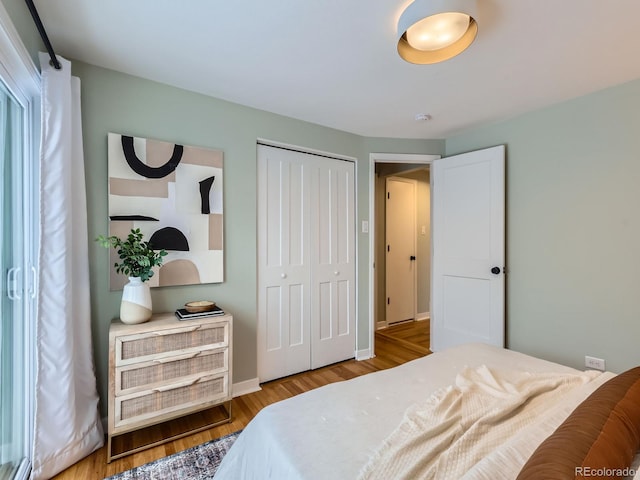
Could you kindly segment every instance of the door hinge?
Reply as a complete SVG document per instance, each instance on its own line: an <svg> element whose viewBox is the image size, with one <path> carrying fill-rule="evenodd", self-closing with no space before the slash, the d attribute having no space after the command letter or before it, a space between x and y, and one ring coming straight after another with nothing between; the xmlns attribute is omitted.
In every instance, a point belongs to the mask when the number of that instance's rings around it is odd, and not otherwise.
<svg viewBox="0 0 640 480"><path fill-rule="evenodd" d="M387 192L387 199L390 199L390 192Z"/></svg>
<svg viewBox="0 0 640 480"><path fill-rule="evenodd" d="M388 296L387 301L388 306L390 303L390 299Z"/></svg>
<svg viewBox="0 0 640 480"><path fill-rule="evenodd" d="M390 252L390 245L387 245L387 252Z"/></svg>

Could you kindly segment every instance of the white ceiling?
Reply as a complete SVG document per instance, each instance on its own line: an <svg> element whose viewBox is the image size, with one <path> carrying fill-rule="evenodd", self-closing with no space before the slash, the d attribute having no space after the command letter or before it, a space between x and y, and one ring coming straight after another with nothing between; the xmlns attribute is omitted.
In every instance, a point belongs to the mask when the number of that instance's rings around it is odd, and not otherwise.
<svg viewBox="0 0 640 480"><path fill-rule="evenodd" d="M490 123L640 77L640 42L638 38L640 7L639 0L477 0L479 32L475 43L459 56L438 65L412 65L401 60L396 51L396 22L410 0L101 0L36 0L36 4L56 52L60 55L238 103L365 136L409 138L445 138L475 126ZM426 113L434 117L429 122L414 121L417 113Z"/></svg>

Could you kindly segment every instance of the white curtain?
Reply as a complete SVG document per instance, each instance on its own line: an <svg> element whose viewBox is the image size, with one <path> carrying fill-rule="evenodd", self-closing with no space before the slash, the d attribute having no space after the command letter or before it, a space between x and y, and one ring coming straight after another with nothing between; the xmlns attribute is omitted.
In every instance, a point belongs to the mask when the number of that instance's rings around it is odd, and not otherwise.
<svg viewBox="0 0 640 480"><path fill-rule="evenodd" d="M40 164L40 235L38 311L36 343L37 368L35 394L34 443L32 479L48 479L103 445L104 437L98 411L98 401L92 351L86 199L80 106L80 80L71 76L71 63L59 57L63 69L58 70L50 66L48 55L40 54L42 76L42 122Z"/></svg>

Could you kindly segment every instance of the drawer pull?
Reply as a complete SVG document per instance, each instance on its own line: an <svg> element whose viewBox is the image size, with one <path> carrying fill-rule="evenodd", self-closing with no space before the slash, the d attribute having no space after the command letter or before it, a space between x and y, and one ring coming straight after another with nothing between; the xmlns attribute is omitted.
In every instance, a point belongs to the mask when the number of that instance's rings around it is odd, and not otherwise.
<svg viewBox="0 0 640 480"><path fill-rule="evenodd" d="M196 325L186 328L182 328L178 330L168 331L169 330L161 331L157 331L153 332L154 337L155 336L165 336L177 333L188 333L193 332L200 329L203 325Z"/></svg>
<svg viewBox="0 0 640 480"><path fill-rule="evenodd" d="M203 352L201 351L197 352L195 352L177 356L172 356L164 358L156 359L155 358L154 363L160 364L169 363L173 362L187 359L194 358L198 356Z"/></svg>
<svg viewBox="0 0 640 480"><path fill-rule="evenodd" d="M179 384L174 384L166 386L158 387L152 390L155 391L153 392L159 393L180 388L182 388L194 385L198 383L202 380L202 377L199 377L190 382L183 382Z"/></svg>

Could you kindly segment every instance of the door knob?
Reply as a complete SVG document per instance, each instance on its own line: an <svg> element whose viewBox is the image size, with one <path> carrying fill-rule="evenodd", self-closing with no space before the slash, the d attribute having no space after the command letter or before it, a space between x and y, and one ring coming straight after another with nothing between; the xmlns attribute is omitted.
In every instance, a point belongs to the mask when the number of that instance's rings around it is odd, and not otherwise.
<svg viewBox="0 0 640 480"><path fill-rule="evenodd" d="M501 269L499 267L495 266L491 268L491 273L496 275L500 274Z"/></svg>
<svg viewBox="0 0 640 480"><path fill-rule="evenodd" d="M282 279L284 279L288 276L287 275L286 273L282 273L281 276Z"/></svg>
<svg viewBox="0 0 640 480"><path fill-rule="evenodd" d="M410 258L411 261L415 261L416 260L416 256L415 255L411 255Z"/></svg>

